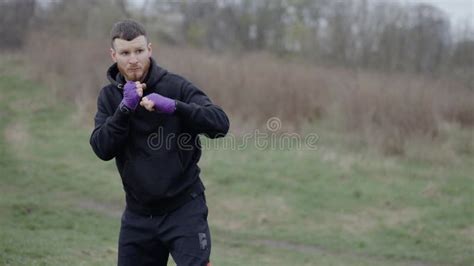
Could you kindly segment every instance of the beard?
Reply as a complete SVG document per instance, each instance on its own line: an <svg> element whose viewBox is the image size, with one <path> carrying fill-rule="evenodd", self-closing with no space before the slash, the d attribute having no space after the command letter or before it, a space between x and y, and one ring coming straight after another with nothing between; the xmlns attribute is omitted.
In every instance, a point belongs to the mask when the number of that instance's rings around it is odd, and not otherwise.
<svg viewBox="0 0 474 266"><path fill-rule="evenodd" d="M127 71L125 75L124 75L127 80L134 81L140 81L144 78L143 75L143 71L140 69L141 70Z"/></svg>
<svg viewBox="0 0 474 266"><path fill-rule="evenodd" d="M118 65L118 68L120 72L126 79L126 80L133 81L138 81L142 82L146 76L148 72L150 65L149 61L147 61L147 62L140 64L136 67L129 67L129 68Z"/></svg>

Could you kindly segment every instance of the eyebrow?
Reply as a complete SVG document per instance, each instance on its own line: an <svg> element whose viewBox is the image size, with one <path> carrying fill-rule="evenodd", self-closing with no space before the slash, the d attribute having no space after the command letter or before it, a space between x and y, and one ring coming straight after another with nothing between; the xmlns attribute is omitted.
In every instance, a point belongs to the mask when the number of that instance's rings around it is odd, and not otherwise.
<svg viewBox="0 0 474 266"><path fill-rule="evenodd" d="M137 47L125 48L121 48L116 51L119 52L119 53L131 50L133 50L146 49L142 46L135 46Z"/></svg>

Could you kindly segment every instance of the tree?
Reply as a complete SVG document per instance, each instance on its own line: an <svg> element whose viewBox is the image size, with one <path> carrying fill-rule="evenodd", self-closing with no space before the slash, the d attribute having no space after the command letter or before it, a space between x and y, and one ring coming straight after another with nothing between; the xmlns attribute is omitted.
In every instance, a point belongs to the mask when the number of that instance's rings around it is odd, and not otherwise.
<svg viewBox="0 0 474 266"><path fill-rule="evenodd" d="M0 37L1 35L0 48L17 49L22 47L26 38L30 26L30 22L33 18L36 4L36 0L5 0L0 2Z"/></svg>
<svg viewBox="0 0 474 266"><path fill-rule="evenodd" d="M444 59L449 43L450 37L450 28L449 21L443 11L433 6L425 4L419 4L414 8L412 13L413 19L413 24L410 30L410 43L414 51L413 63L417 72L431 72L438 68L441 63Z"/></svg>

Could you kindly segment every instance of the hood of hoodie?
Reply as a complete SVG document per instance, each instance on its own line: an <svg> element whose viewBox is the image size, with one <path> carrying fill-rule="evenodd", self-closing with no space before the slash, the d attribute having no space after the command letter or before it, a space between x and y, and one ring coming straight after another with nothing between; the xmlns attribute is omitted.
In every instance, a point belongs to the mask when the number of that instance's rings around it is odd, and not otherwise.
<svg viewBox="0 0 474 266"><path fill-rule="evenodd" d="M148 88L154 87L159 81L168 71L157 65L156 61L150 57L150 68L144 80L144 82ZM125 78L120 72L118 68L117 63L112 64L107 71L107 78L111 84L120 89L123 89L123 87L126 82Z"/></svg>

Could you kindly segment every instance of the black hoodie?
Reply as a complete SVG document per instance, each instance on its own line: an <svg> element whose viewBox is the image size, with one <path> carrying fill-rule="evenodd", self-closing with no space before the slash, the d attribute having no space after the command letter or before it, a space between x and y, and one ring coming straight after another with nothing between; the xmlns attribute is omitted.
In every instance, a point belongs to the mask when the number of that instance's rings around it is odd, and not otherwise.
<svg viewBox="0 0 474 266"><path fill-rule="evenodd" d="M110 160L114 158L121 177L126 196L127 207L138 212L162 213L176 207L176 203L183 204L183 195L191 191L198 194L205 191L199 176L200 170L197 164L201 155L201 149L198 134L204 134L212 139L226 135L229 128L229 121L223 110L218 106L214 105L202 91L185 79L158 66L154 60L150 58L150 68L145 79L147 87L144 92L144 96L154 92L177 101L176 112L172 115L148 111L139 105L133 113L122 112L119 107L123 97L123 87L125 80L118 70L117 64L113 64L108 70L107 74L110 84L101 89L98 99L97 106L98 110L95 116L95 128L91 134L90 143L96 155L103 160Z"/></svg>

